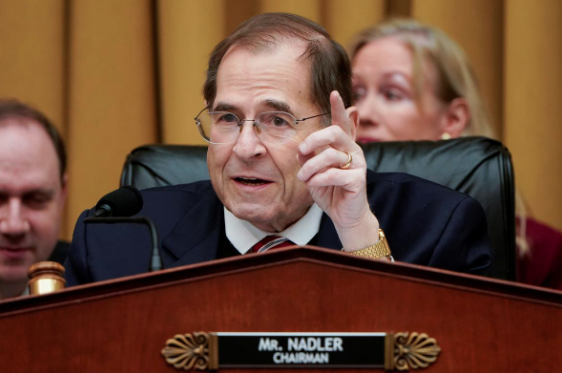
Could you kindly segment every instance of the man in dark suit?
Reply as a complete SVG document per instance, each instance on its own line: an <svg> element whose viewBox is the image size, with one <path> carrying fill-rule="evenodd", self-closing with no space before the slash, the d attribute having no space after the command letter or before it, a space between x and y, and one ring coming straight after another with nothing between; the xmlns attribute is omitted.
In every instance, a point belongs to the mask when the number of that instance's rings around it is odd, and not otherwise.
<svg viewBox="0 0 562 373"><path fill-rule="evenodd" d="M483 210L474 200L429 182L405 175L368 173L363 152L355 142L358 114L352 103L350 65L344 50L332 40L322 27L304 18L289 14L261 14L245 22L231 35L216 46L210 58L204 92L207 107L198 114L196 122L202 137L210 143L207 160L211 181L149 190L143 193L145 204L140 214L149 217L155 222L160 238L161 254L166 268L265 250L290 242L300 245L311 244L378 259L392 260L391 253L398 260L467 272L478 273L490 264L490 253ZM71 285L141 273L147 270L150 255L149 240L140 228L129 226L86 226L82 220L92 212L84 212L77 225L67 266L67 283Z"/></svg>
<svg viewBox="0 0 562 373"><path fill-rule="evenodd" d="M68 245L57 241L67 192L66 155L63 142L56 129L42 113L26 105L14 100L0 100L0 299L17 296L23 293L28 282L27 271L32 264L49 259L62 262L65 258Z"/></svg>

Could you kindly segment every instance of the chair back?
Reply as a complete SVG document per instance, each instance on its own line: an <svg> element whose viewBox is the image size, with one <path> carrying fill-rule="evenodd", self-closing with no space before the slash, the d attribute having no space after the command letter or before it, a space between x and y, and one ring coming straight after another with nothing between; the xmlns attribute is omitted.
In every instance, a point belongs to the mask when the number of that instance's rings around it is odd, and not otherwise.
<svg viewBox="0 0 562 373"><path fill-rule="evenodd" d="M444 141L419 141L372 143L363 146L368 167L375 172L405 172L429 180L466 194L480 202L486 212L489 234L493 251L493 263L486 275L500 279L515 280L515 213L514 180L510 153L500 142L482 137L468 137ZM153 145L146 145L133 150L127 158L121 177L121 185L132 185L140 189L160 186L180 184L209 179L209 175L206 163L207 146Z"/></svg>

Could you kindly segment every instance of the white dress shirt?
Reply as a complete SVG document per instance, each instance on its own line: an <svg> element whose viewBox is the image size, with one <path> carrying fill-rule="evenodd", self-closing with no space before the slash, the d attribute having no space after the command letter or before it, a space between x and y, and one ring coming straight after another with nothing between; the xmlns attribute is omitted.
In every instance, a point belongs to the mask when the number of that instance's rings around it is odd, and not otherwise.
<svg viewBox="0 0 562 373"><path fill-rule="evenodd" d="M249 222L238 218L224 207L225 221L225 228L227 237L234 247L242 254L248 252L253 246L264 238L272 233L263 231L253 225ZM318 206L314 203L308 210L304 216L296 222L283 231L273 235L285 237L297 245L304 246L318 233L323 212Z"/></svg>

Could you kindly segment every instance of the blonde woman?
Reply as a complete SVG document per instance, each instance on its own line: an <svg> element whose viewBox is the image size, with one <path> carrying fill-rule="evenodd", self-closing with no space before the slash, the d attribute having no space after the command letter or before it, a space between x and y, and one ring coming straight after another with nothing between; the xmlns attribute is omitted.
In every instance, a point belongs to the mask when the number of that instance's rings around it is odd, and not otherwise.
<svg viewBox="0 0 562 373"><path fill-rule="evenodd" d="M474 73L462 48L439 29L412 20L397 19L384 22L360 32L351 43L349 51L353 72L353 91L360 118L360 123L357 133L357 142L424 140L436 140L475 135L494 137L482 100ZM530 284L562 289L562 234L526 216L521 199L517 199L517 244L519 252L517 267L518 280Z"/></svg>

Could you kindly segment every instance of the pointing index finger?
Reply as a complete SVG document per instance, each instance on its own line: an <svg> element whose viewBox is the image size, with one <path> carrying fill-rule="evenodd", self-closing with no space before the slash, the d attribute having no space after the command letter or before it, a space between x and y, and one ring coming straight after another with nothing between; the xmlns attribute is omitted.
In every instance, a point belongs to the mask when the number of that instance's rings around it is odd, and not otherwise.
<svg viewBox="0 0 562 373"><path fill-rule="evenodd" d="M330 97L332 124L341 127L347 134L351 134L349 122L349 117L344 105L343 101L338 91L335 90L331 92Z"/></svg>

